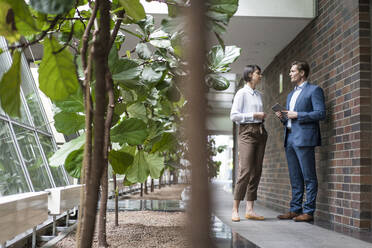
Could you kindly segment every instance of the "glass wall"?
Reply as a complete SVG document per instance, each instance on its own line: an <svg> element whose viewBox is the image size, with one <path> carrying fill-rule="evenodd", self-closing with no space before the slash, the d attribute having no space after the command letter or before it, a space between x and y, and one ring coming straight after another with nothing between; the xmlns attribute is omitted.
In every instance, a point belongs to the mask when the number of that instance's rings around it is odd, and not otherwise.
<svg viewBox="0 0 372 248"><path fill-rule="evenodd" d="M28 65L24 56L22 56L21 71L21 77L22 81L21 88L21 117L12 118L6 115L0 105L0 197L2 196L33 191L41 191L47 188L65 186L69 184L67 176L63 166L55 167L49 166L48 159L56 151L56 145L49 124L46 119L36 87ZM11 64L11 56L9 52L3 52L0 56L0 79L9 68ZM6 41L0 36L0 48L6 51Z"/></svg>

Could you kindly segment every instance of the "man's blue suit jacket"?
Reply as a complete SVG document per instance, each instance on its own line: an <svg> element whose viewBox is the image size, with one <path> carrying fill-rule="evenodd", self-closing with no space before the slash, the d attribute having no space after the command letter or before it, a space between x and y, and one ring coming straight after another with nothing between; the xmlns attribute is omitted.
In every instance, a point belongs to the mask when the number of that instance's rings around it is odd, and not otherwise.
<svg viewBox="0 0 372 248"><path fill-rule="evenodd" d="M324 95L323 90L318 86L310 83L306 83L300 94L297 99L294 109L298 114L298 119L292 119L291 129L295 146L321 146L321 137L319 123L320 120L324 120L326 115ZM292 91L287 97L286 107L289 111L289 104L294 91ZM287 129L285 128L285 136L284 146L286 146L287 138ZM287 120L282 123L287 127Z"/></svg>

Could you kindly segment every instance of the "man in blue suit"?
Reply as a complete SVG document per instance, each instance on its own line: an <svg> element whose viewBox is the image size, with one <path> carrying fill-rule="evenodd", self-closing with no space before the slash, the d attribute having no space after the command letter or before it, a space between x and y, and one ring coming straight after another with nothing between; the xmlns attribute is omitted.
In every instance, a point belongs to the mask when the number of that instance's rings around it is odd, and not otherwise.
<svg viewBox="0 0 372 248"><path fill-rule="evenodd" d="M321 137L319 123L320 120L324 120L326 115L324 96L323 90L319 86L309 83L307 80L310 70L308 63L295 60L292 64L289 75L292 82L295 86L294 90L288 95L287 99L286 108L289 111L275 112L285 126L285 139L284 144L288 165L289 174L292 191L292 199L290 203L290 212L278 216L279 220L292 219L295 221L312 221L316 206L316 200L318 183L317 181L315 161L315 147L321 145ZM306 190L306 200L303 205L304 187Z"/></svg>

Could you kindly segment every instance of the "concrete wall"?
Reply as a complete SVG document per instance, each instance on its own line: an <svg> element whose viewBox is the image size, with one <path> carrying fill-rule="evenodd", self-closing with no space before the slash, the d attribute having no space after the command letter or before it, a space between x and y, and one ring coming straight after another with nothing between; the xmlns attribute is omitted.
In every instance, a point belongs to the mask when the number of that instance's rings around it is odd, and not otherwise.
<svg viewBox="0 0 372 248"><path fill-rule="evenodd" d="M372 191L371 140L371 65L370 61L371 49L369 1L365 0L356 1L344 0L318 0L318 17L311 22L289 45L278 54L264 72L264 101L266 112L271 112L270 108L276 101L284 105L287 95L293 88L289 79L288 73L292 60L301 59L308 61L311 66L310 81L322 87L325 93L327 112L327 119L321 123L321 129L323 146L316 149L317 170L319 183L319 187L316 216L317 220L323 220L344 225L350 227L365 229L371 228ZM264 162L264 167L259 192L259 201L269 207L288 212L289 203L291 196L287 165L283 145L283 127L272 114L265 123L269 136ZM279 74L283 74L283 92L279 93Z"/></svg>

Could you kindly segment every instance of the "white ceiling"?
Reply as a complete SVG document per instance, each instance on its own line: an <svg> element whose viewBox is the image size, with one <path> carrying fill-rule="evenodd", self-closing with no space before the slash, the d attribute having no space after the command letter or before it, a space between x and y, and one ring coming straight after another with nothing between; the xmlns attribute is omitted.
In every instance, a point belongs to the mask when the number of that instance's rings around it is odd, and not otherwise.
<svg viewBox="0 0 372 248"><path fill-rule="evenodd" d="M227 32L223 37L226 45L235 45L242 48L241 55L238 59L232 66L232 72L237 73L241 73L245 65L250 64L258 64L263 69L269 65L275 56L293 40L298 34L312 19L298 18L279 18L238 16L231 19Z"/></svg>

